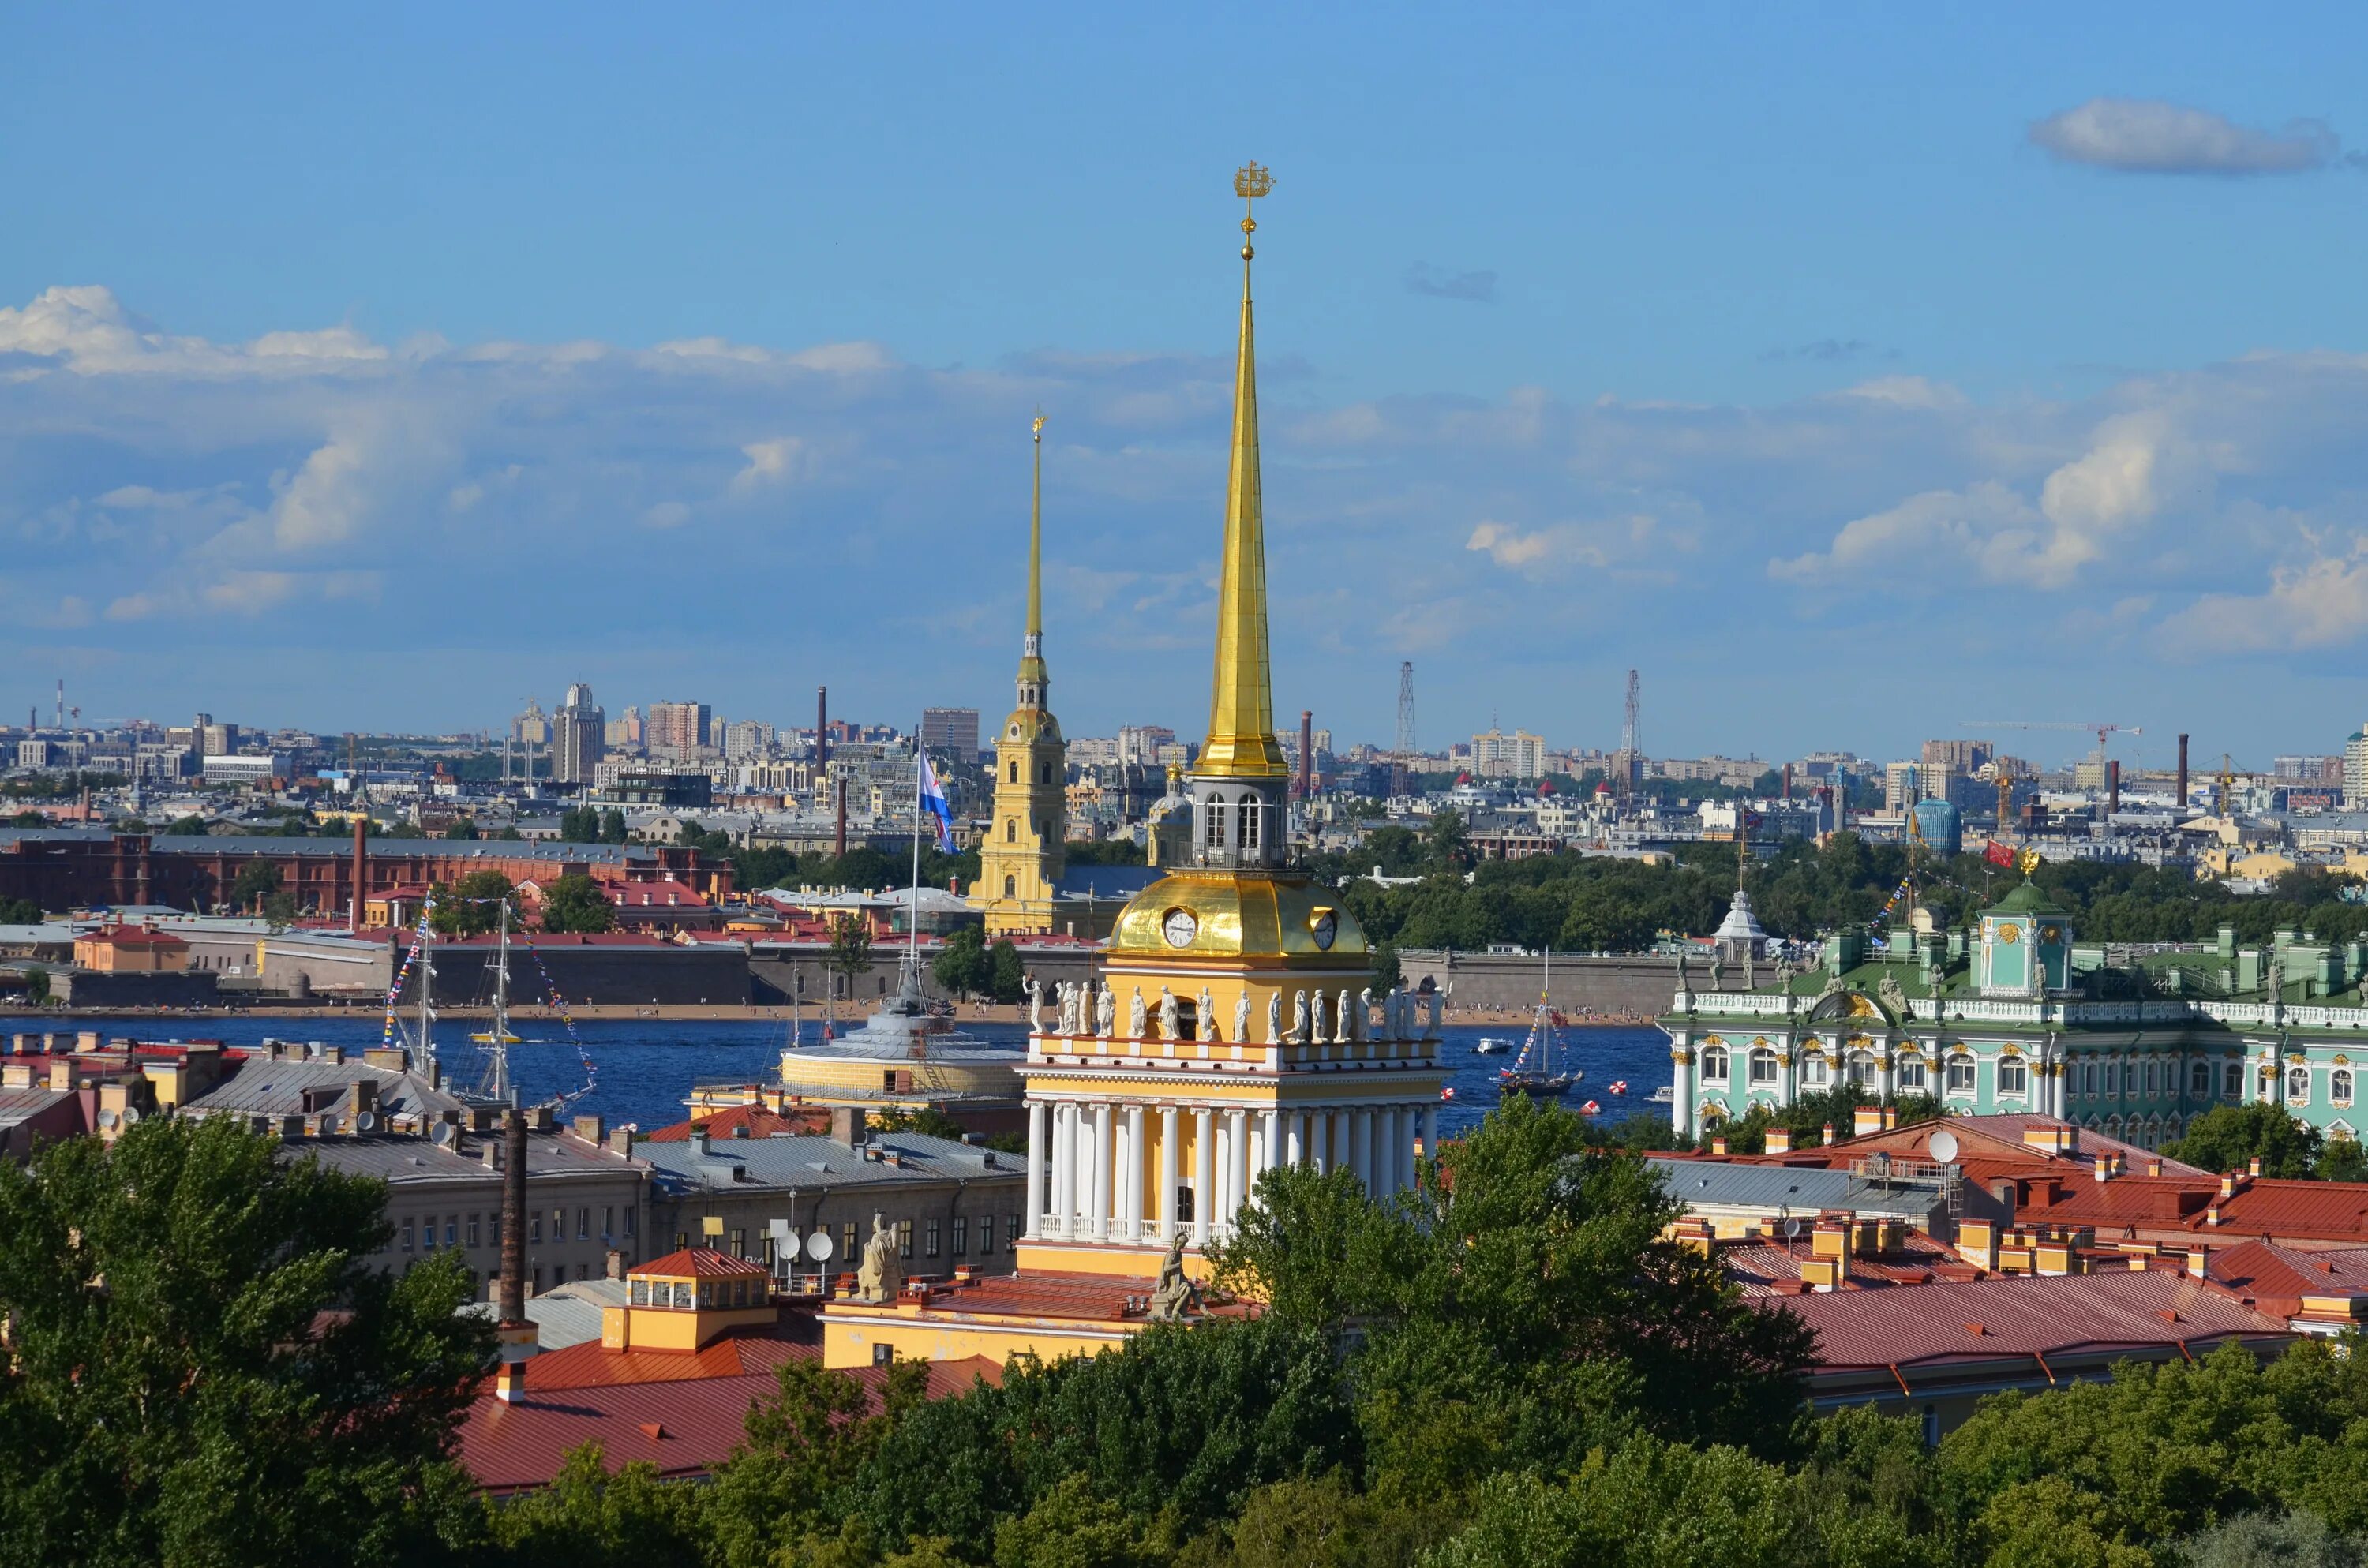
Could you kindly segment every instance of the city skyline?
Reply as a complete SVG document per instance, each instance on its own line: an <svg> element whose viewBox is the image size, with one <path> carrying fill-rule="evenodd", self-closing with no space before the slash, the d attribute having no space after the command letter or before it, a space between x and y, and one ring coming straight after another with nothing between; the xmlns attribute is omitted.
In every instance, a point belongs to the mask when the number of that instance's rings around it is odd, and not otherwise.
<svg viewBox="0 0 2368 1568"><path fill-rule="evenodd" d="M666 42L664 64L703 67L744 145L682 161L662 113L621 108L605 134L630 146L606 197L525 188L541 143L522 112L623 106L636 60L618 37L568 45L569 102L539 83L499 108L479 89L536 40L495 31L474 58L420 62L487 140L463 150L390 89L424 44L399 31L332 97L310 81L243 117L205 113L267 64L165 25L120 49L141 116L181 112L186 147L100 135L18 176L29 214L0 267L0 522L16 539L0 650L40 699L61 674L94 714L233 710L328 730L493 728L524 692L699 693L720 711L789 722L824 682L849 711L908 725L925 706L996 706L1019 615L1030 413L1046 410L1047 641L1078 733L1152 722L1198 732L1227 372L1227 301L1208 278L1220 180L1254 138L1292 199L1273 228L1267 441L1279 706L1385 744L1401 658L1417 662L1427 733L1471 734L1499 711L1560 746L1615 744L1624 670L1643 666L1655 755L1849 749L1895 756L1971 718L2114 721L2147 731L2120 755L2158 767L2174 732L2247 760L2339 746L2367 701L2341 667L2368 624L2368 572L2351 507L2368 367L2340 260L2359 236L2356 87L2335 74L2346 14L2316 17L2306 51L2269 27L2213 43L2214 81L2196 75L2192 12L2146 30L2055 21L2009 45L1928 21L1787 34L1777 81L1747 71L1754 24L1648 38L1544 25L1515 75L1566 71L1591 90L1503 108L1470 68L1501 40L1485 17L1410 85L1388 28L1302 96L1225 86L1235 115L1057 154L1060 198L1019 199L1048 110L1013 113L956 152L920 135L977 89L929 103L933 54L880 96L913 121L860 147L825 122L858 83L819 81L797 114L767 115L712 37ZM292 244L295 212L204 210L209 150L284 122L350 135L341 185L299 170L313 244ZM427 268L404 221L444 210L496 236L564 204L579 238L615 239L669 181L666 244L477 245ZM1207 41L1081 30L1023 65L1104 99L1162 46L1209 63ZM715 198L771 157L801 193L761 220ZM1421 142L1347 89L1364 69L1430 107ZM758 30L746 54L796 63L863 35ZM13 26L28 50L73 48L88 22L48 17ZM1272 33L1273 66L1306 63L1325 40L1293 22ZM1882 55L1904 96L1829 90ZM61 108L49 84L4 112L25 124ZM152 203L174 245L127 222L128 204Z"/></svg>

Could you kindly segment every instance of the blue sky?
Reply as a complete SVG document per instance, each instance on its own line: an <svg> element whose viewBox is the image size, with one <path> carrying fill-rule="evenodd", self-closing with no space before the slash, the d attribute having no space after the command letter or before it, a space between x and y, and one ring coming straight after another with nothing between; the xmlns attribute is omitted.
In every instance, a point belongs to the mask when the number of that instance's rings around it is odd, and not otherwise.
<svg viewBox="0 0 2368 1568"><path fill-rule="evenodd" d="M1201 722L1231 341L1232 168L1252 156L1275 167L1259 275L1280 707L1385 741L1401 657L1416 660L1425 739L1522 723L1558 744L1611 744L1624 669L1643 668L1653 750L1899 749L1972 717L2124 721L2216 753L2333 749L2368 709L2352 670L2368 620L2368 367L2360 299L2368 131L2357 10L2094 7L1635 10L1223 8L1115 28L1106 8L874 11L416 8L366 24L311 9L20 8L0 20L0 55L26 63L0 105L0 704L27 705L63 673L88 715L216 713L331 726L481 724L586 677L609 706L695 694L734 715L794 720L826 680L844 711L890 719L928 702L1008 703L1030 409L1046 407L1054 699L1072 733Z"/></svg>

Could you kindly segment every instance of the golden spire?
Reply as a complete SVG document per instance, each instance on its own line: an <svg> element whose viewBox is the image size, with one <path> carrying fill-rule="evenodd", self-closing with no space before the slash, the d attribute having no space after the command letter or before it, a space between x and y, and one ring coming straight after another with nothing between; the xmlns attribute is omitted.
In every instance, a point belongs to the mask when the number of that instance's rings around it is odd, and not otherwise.
<svg viewBox="0 0 2368 1568"><path fill-rule="evenodd" d="M1031 428L1034 463L1028 577L1026 628L1018 680L1022 708L1042 707L1049 674L1042 655L1042 629L1041 575L1042 537L1042 433L1047 420L1040 410L1034 417Z"/></svg>
<svg viewBox="0 0 2368 1568"><path fill-rule="evenodd" d="M1243 288L1235 410L1209 735L1193 772L1202 777L1284 778L1288 771L1273 730L1250 279L1255 199L1268 195L1275 183L1269 171L1253 162L1236 173L1234 189L1246 201Z"/></svg>

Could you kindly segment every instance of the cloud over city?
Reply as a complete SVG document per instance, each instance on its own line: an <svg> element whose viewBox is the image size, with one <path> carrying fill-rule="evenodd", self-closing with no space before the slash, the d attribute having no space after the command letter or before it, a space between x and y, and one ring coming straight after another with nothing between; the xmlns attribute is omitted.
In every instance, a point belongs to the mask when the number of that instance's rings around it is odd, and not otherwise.
<svg viewBox="0 0 2368 1568"><path fill-rule="evenodd" d="M2243 125L2208 110L2156 100L2100 97L2033 122L2028 130L2031 142L2061 160L2120 172L2231 176L2302 173L2327 167L2344 159L2340 140L2322 120L2297 119L2274 131Z"/></svg>
<svg viewBox="0 0 2368 1568"><path fill-rule="evenodd" d="M1044 408L1049 639L1065 715L1079 733L1125 719L1193 722L1224 471L1229 357L1049 349L984 367L912 365L879 345L376 343L349 327L290 324L245 343L219 344L144 321L105 288L78 285L0 310L0 533L11 547L0 655L30 667L155 656L211 680L299 647L336 651L290 666L318 682L324 711L341 681L472 680L488 654L540 669L563 625L585 674L730 668L751 694L770 691L780 649L837 650L890 700L1000 701L1019 612L1032 411ZM2274 353L2123 380L2083 400L1982 399L1907 369L1832 392L1758 405L1565 399L1542 388L1328 400L1319 366L1275 375L1265 390L1265 477L1281 702L1365 683L1385 705L1400 657L1480 687L1520 666L1583 681L1637 661L1701 659L1776 631L1799 657L1853 657L1884 636L1941 646L1979 639L2004 618L2111 632L2100 659L2313 659L2368 638L2368 359Z"/></svg>

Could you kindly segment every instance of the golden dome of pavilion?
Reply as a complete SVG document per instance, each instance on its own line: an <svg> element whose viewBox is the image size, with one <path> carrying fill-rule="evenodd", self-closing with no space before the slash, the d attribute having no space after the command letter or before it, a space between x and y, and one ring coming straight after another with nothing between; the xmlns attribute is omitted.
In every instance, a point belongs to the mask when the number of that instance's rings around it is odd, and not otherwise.
<svg viewBox="0 0 2368 1568"><path fill-rule="evenodd" d="M1312 960L1327 968L1363 961L1369 952L1365 936L1336 890L1304 876L1247 874L1228 869L1179 867L1136 895L1120 915L1107 949L1112 958L1258 958Z"/></svg>

